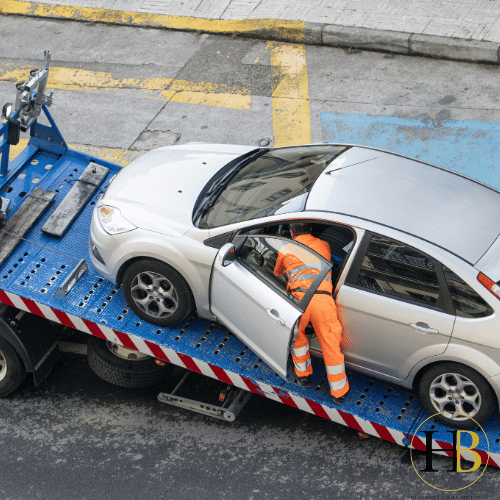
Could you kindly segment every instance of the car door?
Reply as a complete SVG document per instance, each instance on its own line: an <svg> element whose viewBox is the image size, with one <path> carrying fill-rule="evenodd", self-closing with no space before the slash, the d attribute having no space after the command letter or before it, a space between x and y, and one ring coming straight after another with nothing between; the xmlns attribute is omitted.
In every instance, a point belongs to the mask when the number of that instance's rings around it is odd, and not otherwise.
<svg viewBox="0 0 500 500"><path fill-rule="evenodd" d="M339 290L336 299L339 317L344 327L343 349L347 362L380 373L399 379L405 379L414 365L423 359L443 353L448 345L453 328L455 316L446 291L446 285L440 264L425 254L400 242L378 235L366 233L344 283Z"/></svg>
<svg viewBox="0 0 500 500"><path fill-rule="evenodd" d="M288 357L294 327L323 278L331 268L331 264L306 246L286 238L266 235L248 235L239 237L235 240L236 248L230 242L221 248L214 263L210 291L211 311L218 318L277 373L286 379ZM319 270L319 274L300 301L287 290L287 276L275 276L274 270L278 253L286 248L286 252L292 252L304 262L313 265Z"/></svg>

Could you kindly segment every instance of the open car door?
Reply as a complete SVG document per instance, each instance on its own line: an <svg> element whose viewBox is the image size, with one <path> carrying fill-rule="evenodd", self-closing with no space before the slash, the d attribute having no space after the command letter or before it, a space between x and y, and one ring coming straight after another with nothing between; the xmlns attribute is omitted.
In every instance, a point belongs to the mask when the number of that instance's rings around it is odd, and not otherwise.
<svg viewBox="0 0 500 500"><path fill-rule="evenodd" d="M286 379L288 358L295 324L303 313L314 292L331 268L331 264L309 248L295 241L281 237L262 235L240 236L236 247L230 243L223 246L215 259L211 284L211 311L219 319L279 375ZM319 273L300 301L286 289L288 280L287 276L275 276L274 270L278 253L286 246L286 252L292 252L305 263L319 269Z"/></svg>

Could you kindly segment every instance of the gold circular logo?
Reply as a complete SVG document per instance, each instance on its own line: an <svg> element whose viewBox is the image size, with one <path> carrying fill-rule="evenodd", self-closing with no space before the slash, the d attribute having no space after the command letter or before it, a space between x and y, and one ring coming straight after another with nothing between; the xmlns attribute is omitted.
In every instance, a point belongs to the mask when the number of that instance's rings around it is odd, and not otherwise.
<svg viewBox="0 0 500 500"><path fill-rule="evenodd" d="M419 426L413 436L410 445L410 456L413 468L421 480L429 486L440 491L451 492L459 491L469 487L479 480L484 473L489 462L490 455L489 454L489 440L484 430L472 417L460 412L440 412L429 417L423 422ZM422 477L416 467L413 458L413 442L418 433L419 430L426 422L434 417L444 413L455 413L463 415L473 421L481 430L485 437L488 446L486 463L483 470L479 476L468 485L454 489L448 489L440 488L431 484ZM463 449L471 452L475 458L475 467L468 470L461 470L458 472L471 472L476 470L481 464L481 460L479 454L471 447L478 444L474 444L474 438L473 443L470 448L463 448ZM465 432L476 435L478 440L480 439L475 432L468 430L457 430L457 432ZM457 457L457 462L460 463L461 458L459 454ZM478 466L476 462L478 458L480 462ZM430 453L432 453L431 449Z"/></svg>

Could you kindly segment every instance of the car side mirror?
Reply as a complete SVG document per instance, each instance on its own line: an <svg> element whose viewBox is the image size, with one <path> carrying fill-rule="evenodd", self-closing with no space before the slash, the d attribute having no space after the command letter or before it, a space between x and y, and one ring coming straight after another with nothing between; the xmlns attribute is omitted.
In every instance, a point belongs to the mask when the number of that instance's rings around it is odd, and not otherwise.
<svg viewBox="0 0 500 500"><path fill-rule="evenodd" d="M235 246L231 243L226 243L220 248L218 255L218 262L222 267L226 267L230 264L235 261Z"/></svg>

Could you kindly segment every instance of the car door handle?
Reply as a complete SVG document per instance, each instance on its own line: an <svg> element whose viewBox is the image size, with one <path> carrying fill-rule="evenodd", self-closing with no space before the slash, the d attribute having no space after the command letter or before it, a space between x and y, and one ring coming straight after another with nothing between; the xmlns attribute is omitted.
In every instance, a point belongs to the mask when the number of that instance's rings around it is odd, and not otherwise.
<svg viewBox="0 0 500 500"><path fill-rule="evenodd" d="M274 321L281 325L285 325L285 321L280 317L278 312L276 310L267 308L269 309L266 309L268 316Z"/></svg>
<svg viewBox="0 0 500 500"><path fill-rule="evenodd" d="M417 322L419 323L411 323L410 326L414 329L420 333L425 334L436 334L440 332L436 329L430 328L428 324L421 322Z"/></svg>

